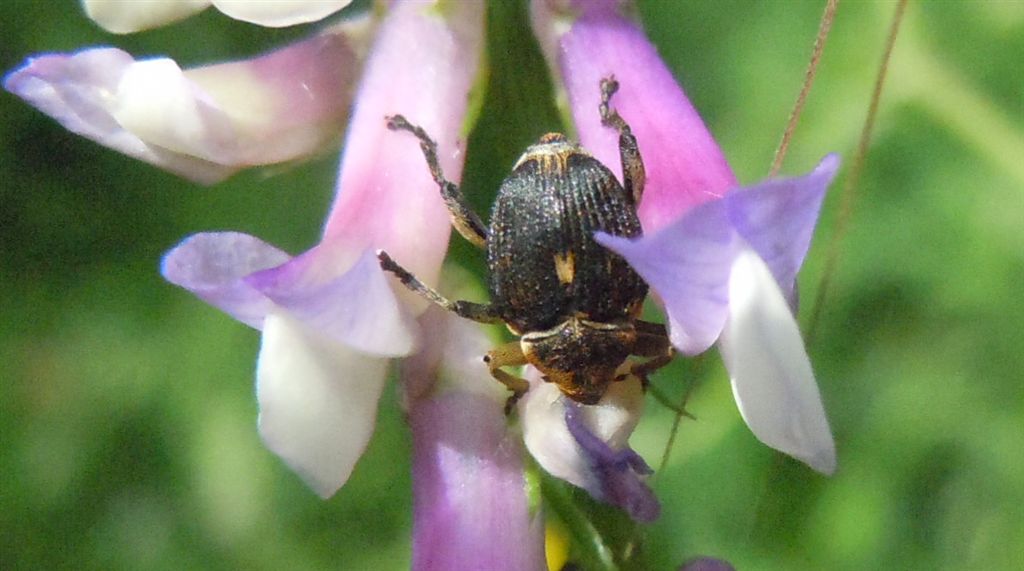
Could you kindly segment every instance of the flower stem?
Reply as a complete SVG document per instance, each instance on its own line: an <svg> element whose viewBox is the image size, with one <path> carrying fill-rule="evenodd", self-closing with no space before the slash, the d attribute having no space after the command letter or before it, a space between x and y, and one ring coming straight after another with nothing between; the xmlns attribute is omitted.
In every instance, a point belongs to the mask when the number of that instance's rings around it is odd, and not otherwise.
<svg viewBox="0 0 1024 571"><path fill-rule="evenodd" d="M686 410L686 405L694 391L704 371L705 356L701 355L691 360L687 373L684 377L688 382L678 404L666 404L667 408L675 412L672 427L655 474L662 473L667 464L683 418L696 419L693 415ZM667 397L651 392L659 401L663 398L667 401Z"/></svg>
<svg viewBox="0 0 1024 571"><path fill-rule="evenodd" d="M865 121L863 125L855 156L841 192L839 212L829 245L821 280L812 309L807 336L809 346L813 344L822 309L838 264L843 240L848 230L853 211L853 205L857 187L865 162L868 147L876 120L880 100L892 53L902 22L908 0L899 0L890 27Z"/></svg>
<svg viewBox="0 0 1024 571"><path fill-rule="evenodd" d="M781 167L815 77L816 73L835 15L839 0L828 0L827 4L820 23L819 28L812 51L812 55L805 73L803 85L788 119L787 124L773 160L768 177L776 176Z"/></svg>
<svg viewBox="0 0 1024 571"><path fill-rule="evenodd" d="M579 562L584 569L599 571L618 571L619 568L612 549L607 545L604 538L570 492L567 485L544 473L541 479L542 492L549 506L565 525L572 539L572 543L578 550Z"/></svg>

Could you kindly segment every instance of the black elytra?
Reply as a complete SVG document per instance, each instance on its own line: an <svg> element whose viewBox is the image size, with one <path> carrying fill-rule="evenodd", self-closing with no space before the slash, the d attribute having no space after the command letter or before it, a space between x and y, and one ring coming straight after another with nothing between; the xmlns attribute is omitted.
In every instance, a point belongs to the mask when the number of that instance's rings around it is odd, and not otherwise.
<svg viewBox="0 0 1024 571"><path fill-rule="evenodd" d="M529 147L500 186L488 228L468 206L457 186L444 178L437 158L436 143L421 129L399 115L387 118L389 129L409 131L419 139L429 168L449 209L454 227L469 241L487 250L490 304L448 300L421 282L382 251L378 253L382 269L395 275L406 287L438 305L465 318L487 323L504 322L520 340L494 348L484 358L493 376L513 391L509 407L528 389L528 382L501 369L530 363L567 396L583 404L597 404L611 382L636 376L646 383L646 374L668 363L674 355L663 326L638 319L648 286L623 258L598 244L593 237L597 231L633 238L642 235L636 209L643 192L645 172L634 135L609 102L619 85L613 78L602 80L599 112L604 125L617 130L625 184L620 184L612 172L584 149L556 133L544 135L538 143ZM650 357L646 362L630 362L629 356Z"/></svg>

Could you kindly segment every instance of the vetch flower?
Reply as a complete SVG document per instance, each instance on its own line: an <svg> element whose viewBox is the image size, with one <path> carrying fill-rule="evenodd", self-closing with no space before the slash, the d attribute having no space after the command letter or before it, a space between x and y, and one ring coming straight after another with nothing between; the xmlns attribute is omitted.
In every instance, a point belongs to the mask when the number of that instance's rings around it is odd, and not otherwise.
<svg viewBox="0 0 1024 571"><path fill-rule="evenodd" d="M598 241L626 258L662 298L671 326L673 343L684 352L697 352L707 349L699 333L713 333L731 379L735 400L746 423L761 441L800 460L822 473L831 474L835 469L834 445L811 368L793 313L796 274L806 254L825 190L838 169L839 159L831 154L811 173L799 178L771 180L752 187L732 189L727 196L694 209L673 224L633 242L610 236L598 236ZM707 239L709 229L722 240ZM703 313L694 315L693 307L700 307Z"/></svg>
<svg viewBox="0 0 1024 571"><path fill-rule="evenodd" d="M161 26L185 19L212 6L232 18L268 27L282 27L317 21L338 11L350 4L352 0L163 0L156 2L121 0L81 0L88 16L106 30L116 33L131 33Z"/></svg>
<svg viewBox="0 0 1024 571"><path fill-rule="evenodd" d="M425 313L420 321L431 334L425 338L423 350L401 363L413 445L414 539L412 569L419 571L462 569L496 569L523 571L544 569L544 526L539 506L531 506L523 463L524 451L520 434L507 424L503 409L508 393L493 379L479 357L492 345L479 326L435 307Z"/></svg>
<svg viewBox="0 0 1024 571"><path fill-rule="evenodd" d="M93 48L70 54L44 54L32 58L5 78L4 87L61 123L67 129L116 150L199 183L213 184L246 167L299 160L319 152L326 144L337 139L347 119L353 86L361 67L361 28L366 24L360 21L331 29L313 37L253 59L182 70L171 58L137 60L117 48Z"/></svg>
<svg viewBox="0 0 1024 571"><path fill-rule="evenodd" d="M319 244L294 258L253 237L234 233L206 233L191 237L166 255L163 266L164 277L263 332L257 372L257 396L260 407L259 431L266 444L322 496L330 496L345 482L371 436L389 358L409 354L416 349L418 329L407 306L395 296L373 253L383 247L402 259L424 279L436 281L450 234L448 214L416 142L387 130L384 117L401 112L429 130L438 142L440 160L447 174L457 180L464 155L456 149L477 71L482 42L483 6L478 2L454 2L445 11L419 1L393 2L378 30L359 89L338 182L338 193Z"/></svg>
<svg viewBox="0 0 1024 571"><path fill-rule="evenodd" d="M627 259L664 303L673 344L686 355L700 353L718 341L742 417L761 442L806 462L821 473L832 473L836 467L834 445L811 368L791 310L795 297L795 277L807 251L825 190L838 168L838 159L830 155L807 177L767 181L747 189L737 188L736 179L717 144L643 32L620 13L620 1L605 0L564 4L548 0L533 0L533 24L572 113L581 143L611 169L619 169L617 136L602 124L596 111L600 94L595 87L602 78L614 75L622 86L614 105L635 133L647 171L647 187L638 211L645 235L636 241L599 235L598 240Z"/></svg>

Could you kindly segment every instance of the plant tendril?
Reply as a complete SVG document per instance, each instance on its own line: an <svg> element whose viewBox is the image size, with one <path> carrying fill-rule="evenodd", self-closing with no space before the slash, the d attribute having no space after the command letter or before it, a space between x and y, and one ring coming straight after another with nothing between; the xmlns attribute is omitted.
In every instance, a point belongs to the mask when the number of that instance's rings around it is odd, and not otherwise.
<svg viewBox="0 0 1024 571"><path fill-rule="evenodd" d="M808 95L813 84L816 73L835 15L839 0L829 0L823 13L809 63L805 73L803 85L788 119L787 124L776 152L768 176L773 177L779 172L791 141Z"/></svg>
<svg viewBox="0 0 1024 571"><path fill-rule="evenodd" d="M815 299L808 328L807 341L809 347L813 344L824 304L838 265L842 242L847 232L852 215L856 188L862 173L877 114L879 103L891 56L904 14L908 0L899 0L891 23L864 125L862 129L855 156L841 191L839 211L834 230L830 238L824 268Z"/></svg>

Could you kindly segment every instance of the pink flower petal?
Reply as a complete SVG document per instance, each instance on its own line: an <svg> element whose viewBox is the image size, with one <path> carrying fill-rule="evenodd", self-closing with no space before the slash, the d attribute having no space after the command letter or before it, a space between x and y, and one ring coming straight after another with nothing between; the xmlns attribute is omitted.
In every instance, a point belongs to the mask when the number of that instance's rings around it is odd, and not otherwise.
<svg viewBox="0 0 1024 571"><path fill-rule="evenodd" d="M354 247L383 249L427 284L435 284L450 232L449 216L416 139L407 133L387 130L384 117L400 113L426 130L438 143L440 162L448 179L459 181L464 155L457 142L462 130L483 46L483 3L475 1L451 2L442 11L433 4L411 1L395 1L380 28L358 93L343 158L338 194L325 228L324 241L339 240Z"/></svg>
<svg viewBox="0 0 1024 571"><path fill-rule="evenodd" d="M613 105L630 125L637 139L647 172L647 187L638 212L646 233L658 230L696 205L724 195L735 183L735 178L722 152L681 88L640 29L617 12L617 2L583 2L578 7L582 13L575 19L559 11L551 0L534 0L532 4L534 27L542 43L550 46L549 56L557 59L549 63L566 92L581 144L608 167L621 174L617 133L601 125L598 111L600 80L613 75L620 82L620 90L613 98Z"/></svg>
<svg viewBox="0 0 1024 571"><path fill-rule="evenodd" d="M485 569L543 570L543 520L530 503L524 474L522 441L517 431L509 428L502 408L509 394L489 373L482 357L493 344L478 325L433 307L419 318L424 330L430 331L422 351L402 362L402 375L413 438L414 510L413 570Z"/></svg>
<svg viewBox="0 0 1024 571"><path fill-rule="evenodd" d="M193 155L214 163L242 167L283 162L315 154L325 143L335 140L342 129L359 64L352 48L342 35L330 34L315 37L252 60L206 66L182 72L171 60L155 60L138 62L127 70L119 85L118 98L111 114L127 129L148 142L181 153Z"/></svg>
<svg viewBox="0 0 1024 571"><path fill-rule="evenodd" d="M501 401L479 394L460 392L451 392L418 401L410 411L410 425L413 437L414 509L413 570L485 569L534 570L543 569L543 524L537 514L531 514L522 462L522 446L517 434L506 427ZM482 383L492 382L482 366L483 374L472 380Z"/></svg>

